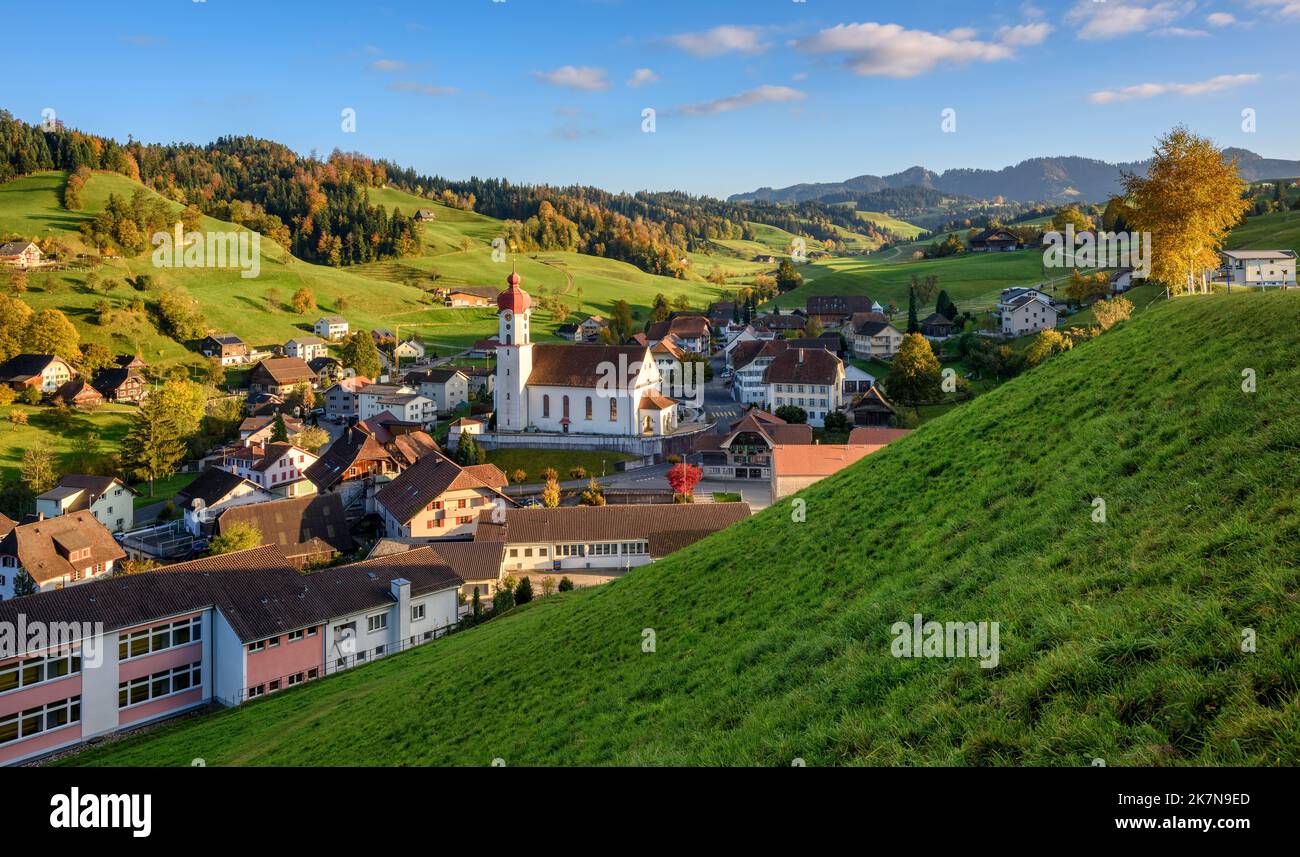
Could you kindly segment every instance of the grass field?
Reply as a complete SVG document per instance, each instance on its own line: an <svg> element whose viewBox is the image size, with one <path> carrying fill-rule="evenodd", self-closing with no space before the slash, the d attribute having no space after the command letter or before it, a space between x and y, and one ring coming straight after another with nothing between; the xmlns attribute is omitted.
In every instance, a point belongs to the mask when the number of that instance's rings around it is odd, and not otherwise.
<svg viewBox="0 0 1300 857"><path fill-rule="evenodd" d="M857 217L876 226L887 230L894 235L910 240L915 239L926 230L918 226L885 213L859 210L855 212Z"/></svg>
<svg viewBox="0 0 1300 857"><path fill-rule="evenodd" d="M523 485L543 482L541 474L548 467L556 469L560 481L571 481L570 469L575 466L583 467L589 476L602 476L602 467L605 475L614 474L616 463L632 459L638 456L623 453L586 451L517 448L492 450L488 452L488 462L497 466L513 479L512 475L516 469L523 469L527 475Z"/></svg>
<svg viewBox="0 0 1300 857"><path fill-rule="evenodd" d="M1091 765L1300 765L1300 610L1300 503L1300 364L1300 295L1274 293L1186 298L1159 303L1141 316L995 389L801 494L807 520L793 521L788 501L606 586L542 598L508 616L427 646L232 710L194 719L86 752L65 764L188 766L198 756L211 765L480 765L589 764L824 765ZM892 657L893 625L916 615L942 622L999 622L999 663L983 670L973 658ZM1242 392L1242 369L1256 372L1258 392ZM1255 651L1243 652L1243 628L1257 636ZM641 650L646 628L656 635L653 653ZM1106 501L1104 522L1095 522L1096 497Z"/></svg>
<svg viewBox="0 0 1300 857"><path fill-rule="evenodd" d="M23 453L42 442L49 448L61 465L70 457L77 441L93 433L98 435L98 448L101 453L115 452L128 429L135 407L126 405L106 404L92 412L84 413L76 412L70 424L64 427L55 423L48 408L14 404L0 408L0 482L18 478ZM9 420L9 414L14 411L28 415L29 425L15 427ZM56 471L64 472L62 465Z"/></svg>
<svg viewBox="0 0 1300 857"><path fill-rule="evenodd" d="M1234 230L1226 243L1226 249L1289 249L1300 253L1300 211L1268 214L1250 218L1245 223Z"/></svg>

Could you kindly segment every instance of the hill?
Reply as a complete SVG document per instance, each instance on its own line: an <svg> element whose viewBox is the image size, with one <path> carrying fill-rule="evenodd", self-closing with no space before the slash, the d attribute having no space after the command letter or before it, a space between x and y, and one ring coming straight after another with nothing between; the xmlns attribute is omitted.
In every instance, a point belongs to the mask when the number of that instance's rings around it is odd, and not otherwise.
<svg viewBox="0 0 1300 857"><path fill-rule="evenodd" d="M1300 764L1300 579L1295 562L1300 543L1300 404L1293 393L1300 383L1300 296L1275 293L1170 300L923 426L910 436L801 493L806 521L785 502L602 588L548 596L498 620L430 645L233 710L168 726L69 758L67 764L126 765L283 765L586 764L850 765L1085 765ZM891 626L918 613L937 622L1000 622L998 665L984 670L973 659L893 658ZM1242 371L1255 372L1258 392L1242 392ZM1243 628L1257 636L1257 651L1242 653ZM1106 500L1105 522L1093 522L1095 497ZM654 630L654 652L642 651L646 628Z"/></svg>
<svg viewBox="0 0 1300 857"><path fill-rule="evenodd" d="M1120 175L1122 171L1145 173L1150 161L1114 163L1074 156L1033 158L999 170L956 168L936 173L919 166L888 176L863 175L842 182L798 184L778 189L768 187L728 197L730 202L806 202L852 198L885 190L916 186L978 199L993 199L997 197L1020 202L1048 201L1059 202L1085 201L1102 202L1120 191ZM1224 151L1225 157L1237 157L1242 178L1249 181L1300 175L1300 161L1265 158L1249 150L1229 148Z"/></svg>

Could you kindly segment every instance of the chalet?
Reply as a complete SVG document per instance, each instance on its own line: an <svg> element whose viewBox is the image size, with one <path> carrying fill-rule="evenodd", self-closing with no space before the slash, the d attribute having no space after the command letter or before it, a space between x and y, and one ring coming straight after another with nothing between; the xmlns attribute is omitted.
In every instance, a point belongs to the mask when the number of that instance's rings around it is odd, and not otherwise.
<svg viewBox="0 0 1300 857"><path fill-rule="evenodd" d="M94 387L81 377L70 379L50 396L54 402L63 404L73 408L90 409L96 407L104 403L104 396Z"/></svg>
<svg viewBox="0 0 1300 857"><path fill-rule="evenodd" d="M726 434L702 434L697 437L696 450L705 478L764 480L770 479L771 450L779 444L813 444L813 429L808 424L791 424L763 410L754 408L730 424Z"/></svg>
<svg viewBox="0 0 1300 857"><path fill-rule="evenodd" d="M355 549L356 544L350 533L343 507L339 498L333 494L314 495L274 500L267 502L235 505L225 509L216 519L213 530L215 536L237 524L252 525L261 535L261 544L277 546L295 567L327 561L340 554L347 554Z"/></svg>
<svg viewBox="0 0 1300 857"><path fill-rule="evenodd" d="M319 356L308 361L308 366L316 376L315 386L321 389L326 389L341 380L345 375L345 370L341 362L334 358L326 356Z"/></svg>
<svg viewBox="0 0 1300 857"><path fill-rule="evenodd" d="M326 390L325 397L326 415L331 418L354 418L358 416L358 393L373 382L369 378L359 377L343 378Z"/></svg>
<svg viewBox="0 0 1300 857"><path fill-rule="evenodd" d="M63 476L53 488L36 497L36 514L47 519L80 511L89 511L103 526L116 533L128 531L133 527L133 499L138 493L116 477L80 475L71 474Z"/></svg>
<svg viewBox="0 0 1300 857"><path fill-rule="evenodd" d="M432 209L426 208L421 208L416 211L414 215L414 219L419 222L430 222L436 220L436 214Z"/></svg>
<svg viewBox="0 0 1300 857"><path fill-rule="evenodd" d="M555 332L556 336L567 341L577 342L582 341L583 337L580 326L572 323L566 323L556 327Z"/></svg>
<svg viewBox="0 0 1300 857"><path fill-rule="evenodd" d="M42 252L34 242L19 240L0 244L0 264L26 269L39 266L42 260Z"/></svg>
<svg viewBox="0 0 1300 857"><path fill-rule="evenodd" d="M386 534L391 537L406 536L467 536L475 531L480 513L486 509L516 505L514 501L499 491L507 484L506 476L494 465L475 465L462 467L440 453L427 456L403 472L377 493L376 502Z"/></svg>
<svg viewBox="0 0 1300 857"><path fill-rule="evenodd" d="M772 452L771 487L773 503L821 480L857 462L893 441L910 433L906 430L894 429L855 429L850 435L850 443L842 445L823 444L788 446L779 444Z"/></svg>
<svg viewBox="0 0 1300 857"><path fill-rule="evenodd" d="M403 383L418 390L419 394L432 401L437 412L444 413L452 411L469 401L469 378L462 370L455 368L436 368L407 373L403 378Z"/></svg>
<svg viewBox="0 0 1300 857"><path fill-rule="evenodd" d="M448 290L443 303L449 307L489 307L495 305L496 299L499 289L489 286L482 287L465 287Z"/></svg>
<svg viewBox="0 0 1300 857"><path fill-rule="evenodd" d="M318 460L318 456L290 443L282 442L271 442L229 447L223 458L223 467L238 476L279 497L297 497L315 493L315 485L305 477L305 471Z"/></svg>
<svg viewBox="0 0 1300 857"><path fill-rule="evenodd" d="M648 340L652 343L662 341L670 336L674 337L678 345L685 350L690 352L708 354L711 332L709 320L705 316L693 314L675 314L667 320L650 325L646 332Z"/></svg>
<svg viewBox="0 0 1300 857"><path fill-rule="evenodd" d="M174 506L182 512L184 526L193 536L208 535L217 516L227 508L236 505L267 502L276 499L275 495L247 479L219 467L211 467L202 471L196 479L178 492L174 499Z"/></svg>
<svg viewBox="0 0 1300 857"><path fill-rule="evenodd" d="M424 358L426 351L424 344L413 337L411 337L398 343L394 349L395 358L416 360Z"/></svg>
<svg viewBox="0 0 1300 857"><path fill-rule="evenodd" d="M851 409L853 424L857 426L883 428L893 425L897 414L893 405L887 401L878 385L873 385L861 394L861 398L853 402Z"/></svg>
<svg viewBox="0 0 1300 857"><path fill-rule="evenodd" d="M248 361L250 350L246 343L238 336L230 333L223 333L206 336L199 344L199 350L206 357L219 359L221 366L239 365Z"/></svg>
<svg viewBox="0 0 1300 857"><path fill-rule="evenodd" d="M359 496L364 505L366 482L377 476L388 476L396 474L402 469L390 450L375 435L362 424L348 426L341 436L327 447L318 460L306 469L306 475L315 485L317 492L338 492L342 494L345 507L351 508Z"/></svg>
<svg viewBox="0 0 1300 857"><path fill-rule="evenodd" d="M130 354L121 354L116 356L115 361L115 365L123 369L143 370L147 365L141 356Z"/></svg>
<svg viewBox="0 0 1300 857"><path fill-rule="evenodd" d="M309 362L315 359L325 357L328 349L326 343L322 338L315 336L299 337L288 340L284 346L283 351L285 356L298 358Z"/></svg>
<svg viewBox="0 0 1300 857"><path fill-rule="evenodd" d="M1020 336L1056 327L1058 314L1055 306L1037 290L1007 290L1016 293L1008 299L1006 290L997 307L1001 322L1000 329L1002 334L1009 337Z"/></svg>
<svg viewBox="0 0 1300 857"><path fill-rule="evenodd" d="M502 573L517 577L565 575L590 583L602 582L662 558L750 516L751 510L747 503L718 503L710 504L654 504L505 509L504 516L481 511L475 542L503 542Z"/></svg>
<svg viewBox="0 0 1300 857"><path fill-rule="evenodd" d="M126 555L105 526L87 509L16 526L0 540L0 599L14 598L15 575L24 570L40 592L58 589L112 573L116 563Z"/></svg>
<svg viewBox="0 0 1300 857"><path fill-rule="evenodd" d="M851 336L847 335L852 355L860 359L892 359L902 344L903 336L902 332L892 325L884 315L876 313L854 314L851 321Z"/></svg>
<svg viewBox="0 0 1300 857"><path fill-rule="evenodd" d="M305 361L296 357L282 357L263 360L252 370L249 379L250 392L271 394L283 397L300 384L312 384L317 381L317 375Z"/></svg>
<svg viewBox="0 0 1300 857"><path fill-rule="evenodd" d="M597 316L593 315L582 321L579 325L583 339L587 341L596 341L604 330L608 328L608 321L601 316Z"/></svg>
<svg viewBox="0 0 1300 857"><path fill-rule="evenodd" d="M920 322L922 334L928 339L941 340L947 339L953 335L954 325L953 321L935 311Z"/></svg>
<svg viewBox="0 0 1300 857"><path fill-rule="evenodd" d="M848 323L855 314L875 313L884 314L884 308L877 302L866 296L860 295L815 295L807 298L805 308L806 317L816 319L826 328L839 328Z"/></svg>
<svg viewBox="0 0 1300 857"><path fill-rule="evenodd" d="M844 363L834 355L821 349L790 348L777 356L764 371L763 384L768 388L768 409L774 411L784 405L793 405L806 410L809 425L821 426L826 415L839 410L843 402Z"/></svg>
<svg viewBox="0 0 1300 857"><path fill-rule="evenodd" d="M20 392L29 388L35 388L46 394L53 394L72 379L78 373L71 365L56 355L23 353L15 356L0 366L0 382L7 385Z"/></svg>
<svg viewBox="0 0 1300 857"><path fill-rule="evenodd" d="M1297 253L1293 250L1234 250L1222 252L1221 276L1227 284L1267 288L1272 287L1297 288Z"/></svg>
<svg viewBox="0 0 1300 857"><path fill-rule="evenodd" d="M349 333L349 323L340 315L329 315L320 317L313 325L313 331L316 336L328 341L338 341L347 337Z"/></svg>
<svg viewBox="0 0 1300 857"><path fill-rule="evenodd" d="M144 376L133 366L118 366L101 369L95 375L92 383L106 401L121 403L140 403L148 394L148 384Z"/></svg>
<svg viewBox="0 0 1300 857"><path fill-rule="evenodd" d="M977 252L1001 252L1017 250L1021 243L1015 233L1003 228L990 228L982 231L970 240L971 250Z"/></svg>

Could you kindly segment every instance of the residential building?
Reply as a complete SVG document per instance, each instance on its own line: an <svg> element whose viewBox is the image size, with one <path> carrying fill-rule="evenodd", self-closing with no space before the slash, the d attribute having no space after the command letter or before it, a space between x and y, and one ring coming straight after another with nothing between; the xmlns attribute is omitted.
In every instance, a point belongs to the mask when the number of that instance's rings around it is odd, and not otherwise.
<svg viewBox="0 0 1300 857"><path fill-rule="evenodd" d="M333 357L324 356L314 358L308 361L309 368L316 374L315 386L322 390L327 389L345 377L346 371L340 361Z"/></svg>
<svg viewBox="0 0 1300 857"><path fill-rule="evenodd" d="M42 261L42 252L36 244L30 241L19 240L0 243L0 264L26 269L39 266Z"/></svg>
<svg viewBox="0 0 1300 857"><path fill-rule="evenodd" d="M327 357L328 347L326 343L322 338L314 336L297 337L287 341L283 349L285 357L294 357L309 362L319 358Z"/></svg>
<svg viewBox="0 0 1300 857"><path fill-rule="evenodd" d="M765 406L768 399L768 390L763 378L766 369L778 355L786 351L789 347L786 341L778 339L762 340L757 339L739 344L731 353L731 362L734 368L731 390L732 398L741 403Z"/></svg>
<svg viewBox="0 0 1300 857"><path fill-rule="evenodd" d="M468 610L476 591L482 605L486 606L497 590L501 577L502 560L505 545L501 542L454 540L431 538L403 537L392 538L385 537L376 541L366 559L372 559L404 553L421 548L429 549L462 579L461 595L464 600L462 611Z"/></svg>
<svg viewBox="0 0 1300 857"><path fill-rule="evenodd" d="M560 338L570 342L576 342L583 341L583 336L579 325L572 323L558 325L555 329L555 335Z"/></svg>
<svg viewBox="0 0 1300 857"><path fill-rule="evenodd" d="M481 435L486 427L482 420L462 417L452 422L449 427L448 444L450 450L458 450L460 437L464 435Z"/></svg>
<svg viewBox="0 0 1300 857"><path fill-rule="evenodd" d="M910 432L899 429L856 429L850 436L850 443L844 445L822 444L789 446L779 445L772 450L771 489L774 503L821 480L857 462Z"/></svg>
<svg viewBox="0 0 1300 857"><path fill-rule="evenodd" d="M941 341L953 336L954 322L936 311L928 316L920 322L922 335L928 339Z"/></svg>
<svg viewBox="0 0 1300 857"><path fill-rule="evenodd" d="M249 480L221 467L209 467L201 472L197 478L177 493L173 501L175 508L182 512L183 527L193 536L202 536L211 532L213 522L225 509L235 505L266 502L276 499L275 495Z"/></svg>
<svg viewBox="0 0 1300 857"><path fill-rule="evenodd" d="M406 386L416 388L422 396L432 401L436 412L441 413L451 412L469 401L469 377L459 368L434 368L409 372L403 378L403 382Z"/></svg>
<svg viewBox="0 0 1300 857"><path fill-rule="evenodd" d="M105 400L120 403L140 403L149 393L148 383L138 368L120 365L101 369L95 373L92 384Z"/></svg>
<svg viewBox="0 0 1300 857"><path fill-rule="evenodd" d="M1235 250L1222 252L1220 275L1225 282L1234 285L1268 288L1272 287L1295 288L1297 284L1297 253L1293 250Z"/></svg>
<svg viewBox="0 0 1300 857"><path fill-rule="evenodd" d="M608 328L608 321L601 316L593 315L582 321L579 325L583 341L593 342L598 340L601 333Z"/></svg>
<svg viewBox="0 0 1300 857"><path fill-rule="evenodd" d="M71 474L61 477L55 487L36 497L36 514L47 519L79 511L88 510L105 527L115 534L132 529L134 520L133 502L139 493L116 477Z"/></svg>
<svg viewBox="0 0 1300 857"><path fill-rule="evenodd" d="M351 378L343 378L326 390L325 397L326 415L331 418L356 418L359 414L358 393L374 382L369 379L359 376Z"/></svg>
<svg viewBox="0 0 1300 857"><path fill-rule="evenodd" d="M696 504L654 504L505 509L504 516L487 511L480 514L475 540L504 543L502 574L521 576L594 576L596 583L652 562L749 517L752 511L747 503L704 503Z"/></svg>
<svg viewBox="0 0 1300 857"><path fill-rule="evenodd" d="M698 463L707 479L771 480L771 452L778 445L801 445L814 443L812 427L806 424L792 424L756 407L731 423L726 434L702 434L697 439Z"/></svg>
<svg viewBox="0 0 1300 857"><path fill-rule="evenodd" d="M205 357L218 359L222 367L238 365L248 362L250 353L249 347L239 336L229 333L221 333L207 336L199 343L199 350Z"/></svg>
<svg viewBox="0 0 1300 857"><path fill-rule="evenodd" d="M400 420L411 423L419 427L428 428L436 424L438 409L434 401L420 394L415 388L405 385L370 384L358 392L358 415L361 420L367 420L387 411Z"/></svg>
<svg viewBox="0 0 1300 857"><path fill-rule="evenodd" d="M0 382L7 385L20 392L25 389L35 387L45 394L53 394L77 375L77 371L68 363L56 355L23 353L15 356L0 366Z"/></svg>
<svg viewBox="0 0 1300 857"><path fill-rule="evenodd" d="M809 319L817 319L826 329L837 329L845 325L857 314L875 313L883 315L884 309L879 303L864 295L817 295L806 298L805 313Z"/></svg>
<svg viewBox="0 0 1300 857"><path fill-rule="evenodd" d="M13 527L0 541L0 599L14 598L16 574L25 571L39 592L62 588L112 573L117 562L126 556L109 531L89 510L85 509Z"/></svg>
<svg viewBox="0 0 1300 857"><path fill-rule="evenodd" d="M876 359L893 359L902 343L903 333L893 326L883 314L873 313L855 314L850 321L850 330L845 334L854 357L865 360Z"/></svg>
<svg viewBox="0 0 1300 857"><path fill-rule="evenodd" d="M426 351L424 344L413 337L411 337L398 343L394 349L394 356L400 360L420 360L425 357Z"/></svg>
<svg viewBox="0 0 1300 857"><path fill-rule="evenodd" d="M340 315L327 315L320 318L314 323L313 331L316 336L328 341L340 341L349 335L349 323Z"/></svg>
<svg viewBox="0 0 1300 857"><path fill-rule="evenodd" d="M444 304L449 307L491 307L495 302L496 296L499 290L490 286L482 287L465 287L449 290L444 299Z"/></svg>
<svg viewBox="0 0 1300 857"><path fill-rule="evenodd" d="M970 240L970 249L975 252L1002 252L1013 251L1019 248L1020 244L1019 238L1015 234L1004 228L989 228L982 231Z"/></svg>
<svg viewBox="0 0 1300 857"><path fill-rule="evenodd" d="M231 472L280 497L296 497L315 493L315 486L305 475L306 470L318 460L317 455L286 442L272 443L257 443L229 448L223 460L223 467Z"/></svg>
<svg viewBox="0 0 1300 857"><path fill-rule="evenodd" d="M1000 330L1003 335L1009 337L1020 336L1055 327L1057 323L1058 312L1051 302L1035 290L1024 290L1007 299L1006 292L998 305L998 312L1000 316Z"/></svg>
<svg viewBox="0 0 1300 857"><path fill-rule="evenodd" d="M445 633L457 620L457 595L465 581L430 548L417 546L408 551L302 574L277 546L265 546L82 585L0 604L0 622L11 627L38 620L61 631L59 640L41 640L41 648L27 648L32 640L19 640L19 650L0 659L0 766L19 763L91 740L198 709L212 703L233 707L432 640Z"/></svg>
<svg viewBox="0 0 1300 857"><path fill-rule="evenodd" d="M61 386L51 396L52 401L66 405L73 408L90 409L98 406L104 403L104 396L83 378L76 377Z"/></svg>
<svg viewBox="0 0 1300 857"><path fill-rule="evenodd" d="M696 314L673 314L668 320L651 324L645 334L652 344L673 336L678 347L694 353L709 354L710 349L711 329L708 317Z"/></svg>
<svg viewBox="0 0 1300 857"><path fill-rule="evenodd" d="M240 446L249 446L272 442L272 436L275 430L277 415L250 416L242 421L239 428ZM301 432L304 426L301 420L287 415L278 415L283 420L287 434L290 438Z"/></svg>
<svg viewBox="0 0 1300 857"><path fill-rule="evenodd" d="M303 359L296 357L283 357L264 359L254 367L249 378L250 392L274 395L284 397L293 391L295 387L305 383L311 385L317 381L317 375Z"/></svg>
<svg viewBox="0 0 1300 857"><path fill-rule="evenodd" d="M486 509L514 506L515 502L500 491L508 483L505 475L494 465L487 464L462 467L439 452L426 456L405 470L380 490L375 498L386 536L395 537L431 537L468 536L475 532L480 512Z"/></svg>
<svg viewBox="0 0 1300 857"><path fill-rule="evenodd" d="M340 498L334 494L314 495L272 500L268 502L230 505L217 516L212 529L213 535L219 535L236 524L251 525L261 534L263 545L276 545L297 568L326 561L338 555L350 553L356 548Z"/></svg>
<svg viewBox="0 0 1300 857"><path fill-rule="evenodd" d="M764 371L763 382L768 389L768 410L774 412L782 406L793 405L801 408L807 413L809 426L821 426L827 413L840 410L843 400L844 363L828 351L817 349L790 348L777 356Z"/></svg>

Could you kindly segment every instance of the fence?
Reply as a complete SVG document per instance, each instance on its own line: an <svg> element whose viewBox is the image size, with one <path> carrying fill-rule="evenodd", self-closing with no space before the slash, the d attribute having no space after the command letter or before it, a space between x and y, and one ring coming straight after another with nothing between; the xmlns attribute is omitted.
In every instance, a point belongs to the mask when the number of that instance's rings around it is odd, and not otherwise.
<svg viewBox="0 0 1300 857"><path fill-rule="evenodd" d="M404 639L395 645L385 645L383 654L375 654L375 649L339 658L328 658L319 665L270 679L252 688L242 687L236 697L238 704L275 693L362 665L426 644L455 632L460 626L453 624Z"/></svg>

